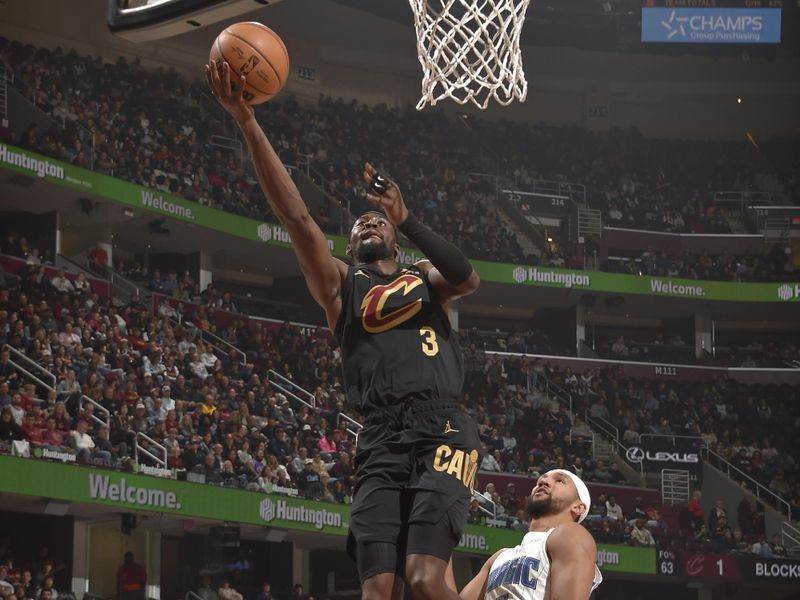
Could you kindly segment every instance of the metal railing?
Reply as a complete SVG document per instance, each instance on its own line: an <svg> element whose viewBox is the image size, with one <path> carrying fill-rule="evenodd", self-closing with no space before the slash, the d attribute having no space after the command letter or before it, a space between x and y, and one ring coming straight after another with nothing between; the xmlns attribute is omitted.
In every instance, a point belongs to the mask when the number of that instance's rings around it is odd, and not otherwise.
<svg viewBox="0 0 800 600"><path fill-rule="evenodd" d="M113 269L107 266L99 266L95 267L111 282L112 295L124 303L130 303L134 297L143 302L146 302L146 298L150 294L149 290L139 285L118 273Z"/></svg>
<svg viewBox="0 0 800 600"><path fill-rule="evenodd" d="M134 461L138 466L139 462L139 452L149 457L163 468L167 469L167 448L142 432L137 432L134 445ZM140 445L139 440L141 439L145 440L153 446L159 448L163 454L163 459L156 456L146 448Z"/></svg>
<svg viewBox="0 0 800 600"><path fill-rule="evenodd" d="M473 490L472 494L472 498L478 500L478 506L480 511L492 519L497 519L497 511L496 504L492 499L490 495L483 493L478 490ZM485 504L489 504L492 509L486 508Z"/></svg>
<svg viewBox="0 0 800 600"><path fill-rule="evenodd" d="M699 446L705 446L706 444L702 437L698 436L692 436L672 434L660 434L644 433L639 435L640 442L646 438L660 438L667 439L671 440L674 446L676 439L686 439L695 440L699 442Z"/></svg>
<svg viewBox="0 0 800 600"><path fill-rule="evenodd" d="M44 388L49 391L55 391L55 388L46 383L41 379L17 363L12 359L9 358L9 363L18 371ZM40 399L34 398L33 400L40 403L44 401Z"/></svg>
<svg viewBox="0 0 800 600"><path fill-rule="evenodd" d="M247 361L246 353L234 345L214 333L210 331L199 328L201 340L206 336L210 337L213 341L206 339L205 341L209 343L216 349L223 354L227 354L223 348L227 348L236 352L242 359L245 364Z"/></svg>
<svg viewBox="0 0 800 600"><path fill-rule="evenodd" d="M211 345L213 349L223 356L227 355L227 349L234 350L242 359L246 364L247 360L246 353L234 345L214 333L196 326L196 324L189 322L182 322L179 318L167 316L167 321L174 326L187 326L194 330L195 336L199 336L201 341L205 341Z"/></svg>
<svg viewBox="0 0 800 600"><path fill-rule="evenodd" d="M267 379L271 386L285 395L299 402L305 406L313 410L315 407L315 396L291 380L273 370L267 371Z"/></svg>
<svg viewBox="0 0 800 600"><path fill-rule="evenodd" d="M790 554L796 554L796 549L800 549L800 530L794 525L787 521L783 521L781 527L781 538L782 544Z"/></svg>
<svg viewBox="0 0 800 600"><path fill-rule="evenodd" d="M86 404L92 404L99 412L105 416L105 421L93 413L90 415L93 421L102 426L110 427L110 411L100 404L88 396L82 394L80 400L82 412Z"/></svg>
<svg viewBox="0 0 800 600"><path fill-rule="evenodd" d="M535 179L531 181L525 181L515 174L514 181L515 187L520 191L528 191L534 193L562 196L568 197L574 201L582 204L586 204L586 185L575 182L568 182L540 179Z"/></svg>
<svg viewBox="0 0 800 600"><path fill-rule="evenodd" d="M33 86L17 75L14 71L8 64L4 64L6 75L2 78L6 82L11 83L14 88L29 102L32 107L46 119L56 125L66 129L68 121L63 114L60 118L55 115L44 112L36 103L35 98L37 90ZM89 169L93 171L95 158L95 140L94 133L76 120L69 120L69 125L76 127L78 139L91 149L88 153L89 165Z"/></svg>
<svg viewBox="0 0 800 600"><path fill-rule="evenodd" d="M714 204L718 206L744 214L747 208L751 205L767 205L771 204L771 194L767 192L753 191L716 191L714 194Z"/></svg>
<svg viewBox="0 0 800 600"><path fill-rule="evenodd" d="M735 480L741 478L739 483L744 483L747 490L755 494L759 500L768 500L780 512L786 515L787 520L791 520L791 508L790 503L767 488L740 469L735 466L726 459L709 448L705 444L700 450L706 462L723 472L730 479ZM731 473L735 473L736 477L732 477Z"/></svg>
<svg viewBox="0 0 800 600"><path fill-rule="evenodd" d="M344 413L339 412L337 416L337 423L341 423L342 420L346 421L358 429L354 430L349 427L345 428L348 433L354 436L358 436L358 431L364 427L363 425L355 420Z"/></svg>
<svg viewBox="0 0 800 600"><path fill-rule="evenodd" d="M10 352L11 354L25 362L39 371L42 376L52 380L50 389L55 388L57 381L56 376L41 364L31 359L25 354L12 346L8 344L4 344L3 349Z"/></svg>

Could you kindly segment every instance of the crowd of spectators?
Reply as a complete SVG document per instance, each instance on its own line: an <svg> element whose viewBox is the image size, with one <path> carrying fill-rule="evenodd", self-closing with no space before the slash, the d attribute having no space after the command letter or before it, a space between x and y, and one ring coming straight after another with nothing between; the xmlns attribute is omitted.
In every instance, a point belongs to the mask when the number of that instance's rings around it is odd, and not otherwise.
<svg viewBox="0 0 800 600"><path fill-rule="evenodd" d="M576 410L585 411L593 419L603 420L619 429L621 441L626 446L639 444L641 434L694 436L697 445L706 445L732 464L743 474L766 487L795 508L795 518L800 518L800 483L795 436L800 423L797 386L777 385L743 384L726 377L710 378L701 382L626 378L618 367L610 367L574 373L569 369L539 365L548 378L572 392ZM738 476L746 487L752 485L745 478Z"/></svg>
<svg viewBox="0 0 800 600"><path fill-rule="evenodd" d="M679 256L671 255L662 250L646 249L638 258L627 260L607 260L603 266L603 270L628 274L703 280L742 282L749 281L777 281L790 279L795 270L791 262L791 255L787 255L783 244L772 245L763 255L734 255L727 251L715 256L705 251L699 254L694 254L687 251Z"/></svg>
<svg viewBox="0 0 800 600"><path fill-rule="evenodd" d="M800 359L797 345L793 340L777 335L770 339L742 341L738 340L725 341L724 336L719 336L713 355L707 354L697 359L694 346L686 343L680 335L676 334L666 336L660 332L645 331L637 334L599 336L593 348L603 358L627 361L638 361L668 364L693 364L700 363L710 365L749 368L796 368Z"/></svg>
<svg viewBox="0 0 800 600"><path fill-rule="evenodd" d="M73 454L77 462L124 469L129 468L137 433L144 433L166 448L166 466L197 482L349 503L353 482L354 439L339 416L342 412L358 422L360 415L347 407L341 394L341 354L324 330L305 331L288 324L273 328L243 319L217 327L213 309L185 302L176 322L176 307L164 303L154 315L137 304L116 307L88 289L76 289L72 275L41 276L40 267L28 265L15 285L0 290L0 341L20 350L58 376L54 391L26 382L10 363L9 351L0 352L0 442L8 452L19 441ZM465 348L466 377L463 404L478 423L485 454L480 467L485 472L512 473L533 477L556 467L571 469L590 482L625 483L619 464L592 458L592 429L579 416L571 417L565 406L546 393L543 376L574 391L576 412L617 424L627 444L646 432L695 434L751 476L800 508L796 465L790 451L792 429L797 426L796 389L740 385L723 379L697 384L625 379L612 369L575 374L547 368L539 362L499 359L469 344ZM270 368L314 393L315 409L291 401L262 376ZM512 527L524 527L525 517L517 498L490 492L500 520ZM202 330L210 330L244 352L221 352L203 340ZM142 438L137 443L158 457L160 451ZM155 466L155 462L140 452L139 461ZM106 423L99 407L110 412Z"/></svg>
<svg viewBox="0 0 800 600"><path fill-rule="evenodd" d="M370 106L322 97L316 106L302 106L291 97L259 106L256 113L285 164L310 166L323 187L356 214L367 207L360 173L366 159L402 183L406 201L431 227L464 249L471 257L508 262L533 261L534 256L525 256L516 231L503 221L493 203L494 182L475 173L500 174L503 184L525 189L538 179L585 183L590 206L603 208L607 224L679 232L726 232L724 212L713 205L713 190L746 190L754 188L748 147L743 143L658 141L647 139L636 132L593 133L577 127L558 127L446 117L442 112ZM202 82L188 83L172 70L146 70L137 63L120 59L113 64L71 51L38 48L0 39L0 57L19 70L14 81L37 106L65 126L42 133L34 125L16 142L51 156L204 204L258 219L274 220L256 182L237 153L208 143L210 134L221 133L220 126L201 106L205 95ZM768 277L773 273L755 256L710 270L711 277L746 279ZM316 208L315 217L327 231L338 232L342 221L328 205ZM682 260L667 268L687 276L707 274L698 262ZM561 255L541 257L548 265Z"/></svg>
<svg viewBox="0 0 800 600"><path fill-rule="evenodd" d="M70 589L59 590L56 586L56 582L60 575L64 575L64 563L51 556L48 546L41 546L35 556L26 557L13 553L13 539L9 536L4 536L0 541L0 597L4 600L56 600L60 597L69 597L74 598ZM59 578L60 583L70 580L68 576Z"/></svg>

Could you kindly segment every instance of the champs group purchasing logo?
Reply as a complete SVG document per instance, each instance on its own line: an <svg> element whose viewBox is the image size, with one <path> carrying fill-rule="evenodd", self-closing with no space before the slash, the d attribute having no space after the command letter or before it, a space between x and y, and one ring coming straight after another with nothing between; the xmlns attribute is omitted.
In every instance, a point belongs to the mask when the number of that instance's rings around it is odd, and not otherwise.
<svg viewBox="0 0 800 600"><path fill-rule="evenodd" d="M581 273L571 272L563 272L552 270L543 270L533 267L525 267L521 266L514 269L512 275L514 281L521 284L527 282L553 284L566 288L579 287L589 287L591 284L591 277Z"/></svg>
<svg viewBox="0 0 800 600"><path fill-rule="evenodd" d="M342 515L338 512L330 511L326 509L310 509L300 505L291 506L284 500L278 500L274 503L270 498L266 498L260 502L259 513L262 519L268 523L275 519L292 522L310 524L320 531L324 527L338 528L343 526Z"/></svg>
<svg viewBox="0 0 800 600"><path fill-rule="evenodd" d="M64 168L59 165L46 160L35 158L24 152L18 152L11 149L4 145L0 145L0 162L13 166L21 168L34 173L40 178L49 177L57 179L64 179L65 175Z"/></svg>
<svg viewBox="0 0 800 600"><path fill-rule="evenodd" d="M755 7L701 7L685 6L676 8L664 7L642 7L642 42L699 43L780 43L781 31L781 9L776 7L765 8Z"/></svg>

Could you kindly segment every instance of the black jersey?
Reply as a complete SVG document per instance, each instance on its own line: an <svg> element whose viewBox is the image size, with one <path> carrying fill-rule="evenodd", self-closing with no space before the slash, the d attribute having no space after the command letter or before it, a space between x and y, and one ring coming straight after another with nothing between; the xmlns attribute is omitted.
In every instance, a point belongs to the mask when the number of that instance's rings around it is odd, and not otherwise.
<svg viewBox="0 0 800 600"><path fill-rule="evenodd" d="M367 266L349 267L342 291L342 310L335 328L335 333L342 349L345 384L349 401L363 412L411 401L457 401L462 389L464 376L462 357L456 334L452 329L447 316L425 274L415 266L403 268L388 276Z"/></svg>

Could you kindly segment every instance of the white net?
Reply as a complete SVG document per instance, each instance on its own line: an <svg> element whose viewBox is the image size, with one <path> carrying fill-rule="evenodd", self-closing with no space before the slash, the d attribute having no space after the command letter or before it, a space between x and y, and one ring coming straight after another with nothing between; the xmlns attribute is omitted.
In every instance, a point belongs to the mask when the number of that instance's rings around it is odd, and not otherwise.
<svg viewBox="0 0 800 600"><path fill-rule="evenodd" d="M420 111L427 104L434 105L441 100L449 98L461 104L471 102L484 110L492 98L502 105L507 105L515 100L524 101L527 94L527 84L522 64L520 36L530 0L409 0L415 19L419 60L423 69L422 96L416 108Z"/></svg>

